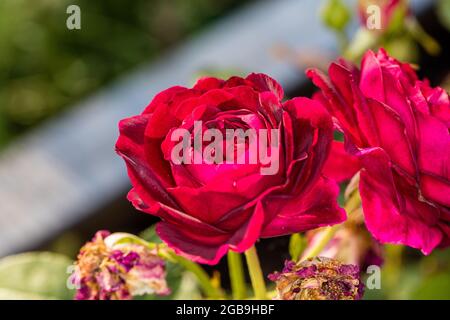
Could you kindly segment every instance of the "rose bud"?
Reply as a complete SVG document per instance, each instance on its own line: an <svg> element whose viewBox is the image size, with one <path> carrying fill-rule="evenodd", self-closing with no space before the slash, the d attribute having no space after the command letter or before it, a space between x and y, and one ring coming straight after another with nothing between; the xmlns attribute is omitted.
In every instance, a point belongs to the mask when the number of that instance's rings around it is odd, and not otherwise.
<svg viewBox="0 0 450 320"><path fill-rule="evenodd" d="M277 272L269 276L269 279L276 282L276 289L278 294L275 299L280 300L360 300L363 294L363 285L360 279L360 275L359 268L354 265L343 264L336 260L323 257L315 257L296 264L294 261L286 261L284 269L281 273Z"/></svg>
<svg viewBox="0 0 450 320"><path fill-rule="evenodd" d="M308 75L322 91L317 97L327 108L335 119L337 127L344 133L346 151L360 160L361 167L359 188L366 225L373 236L382 243L402 244L420 249L424 254L428 254L438 247L447 247L450 243L450 104L448 95L441 87L432 88L427 81L420 81L410 64L402 63L394 59L382 49L376 54L368 50L361 63L361 70L342 59L331 64L328 71L329 77L316 70L307 71Z"/></svg>
<svg viewBox="0 0 450 320"><path fill-rule="evenodd" d="M136 295L151 294L166 295L170 293L165 280L166 274L164 261L153 252L141 245L133 244L126 244L120 245L117 249L109 245L108 240L109 232L105 231L99 231L90 242L86 243L80 250L72 279L74 284L78 286L75 300L127 300Z"/></svg>
<svg viewBox="0 0 450 320"><path fill-rule="evenodd" d="M204 78L198 81L193 88L173 87L157 94L142 114L121 121L119 125L120 135L116 145L117 152L125 161L133 188L127 196L137 209L161 218L156 230L161 239L179 254L199 263L216 264L229 249L240 253L248 249L260 238L280 236L343 222L346 213L338 207L336 200L339 190L335 182L322 176L322 170L329 153L333 136L333 125L330 116L320 103L306 98L296 98L283 103L283 89L275 80L263 74L251 74L245 78L233 77L227 80ZM263 151L268 147L271 153Z"/></svg>

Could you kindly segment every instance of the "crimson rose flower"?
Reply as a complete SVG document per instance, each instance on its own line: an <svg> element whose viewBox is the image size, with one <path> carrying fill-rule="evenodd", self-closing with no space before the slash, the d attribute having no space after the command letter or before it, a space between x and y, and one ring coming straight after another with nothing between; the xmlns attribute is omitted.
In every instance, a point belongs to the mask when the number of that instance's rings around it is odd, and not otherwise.
<svg viewBox="0 0 450 320"><path fill-rule="evenodd" d="M228 250L243 252L252 246L258 238L279 236L341 222L345 219L345 213L336 203L338 188L334 181L322 177L321 172L328 155L332 139L333 127L330 115L318 102L304 98L298 98L282 103L283 89L274 79L262 74L251 74L245 78L233 77L225 81L214 78L205 78L198 81L193 88L172 87L158 94L141 115L122 120L119 125L120 135L116 145L117 151L125 160L133 188L127 196L137 209L162 218L156 229L160 238L178 253L200 263L216 264ZM279 142L275 140L278 170L272 174L262 174L263 163L248 163L196 162L192 159L207 148L202 144L201 150L189 147L183 151L184 163L173 157L174 148L179 148L178 140L173 141L173 133L181 130L192 135L188 142L205 136L208 129L214 129L225 136L228 129L256 130L270 140L272 130L279 130ZM252 156L249 140L237 141L236 149L244 150L245 159Z"/></svg>
<svg viewBox="0 0 450 320"><path fill-rule="evenodd" d="M400 62L387 55L382 48L377 54L370 51L365 54L361 64L361 70L342 60L331 64L328 71L329 78L315 70L310 70L306 73L321 90L320 99L336 119L338 127L343 131L346 139L346 150L359 158L362 168L359 187L367 227L377 240L383 242L403 244L420 249L427 255L437 246L448 246L450 241L450 106L448 94L441 88L432 88L427 81L420 81L411 66Z"/></svg>

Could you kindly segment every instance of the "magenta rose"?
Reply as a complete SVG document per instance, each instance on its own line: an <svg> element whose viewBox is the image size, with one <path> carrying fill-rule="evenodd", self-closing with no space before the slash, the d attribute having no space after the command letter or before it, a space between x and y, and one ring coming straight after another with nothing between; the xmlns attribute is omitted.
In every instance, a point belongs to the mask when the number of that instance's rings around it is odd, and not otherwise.
<svg viewBox="0 0 450 320"><path fill-rule="evenodd" d="M262 74L251 74L245 78L233 77L225 81L214 78L205 78L198 81L193 88L172 87L158 94L141 114L121 121L119 125L120 135L116 145L117 152L125 160L133 188L127 196L137 209L162 218L156 229L160 238L178 253L200 263L216 264L229 249L239 252L247 250L261 237L274 237L341 222L345 219L345 213L336 203L338 188L334 182L322 176L321 172L330 150L333 131L331 117L320 103L304 98L298 98L282 103L283 89L274 79ZM271 172L262 174L268 163L244 161L233 163L214 161L195 161L209 146L202 141L200 150L190 145L179 154L179 141L174 139L174 134L181 131L190 134L188 142L211 133L211 129L225 137L228 129L256 130L260 142L277 146L270 153L278 162ZM233 139L234 149L243 151L243 160L250 160L253 148L249 140ZM280 133L275 140L272 135L273 131ZM182 155L181 161L173 155Z"/></svg>
<svg viewBox="0 0 450 320"><path fill-rule="evenodd" d="M360 192L367 228L381 242L403 244L420 249L427 255L436 247L448 246L450 242L450 106L448 94L441 88L432 88L427 81L418 80L417 76L409 64L402 63L389 56L382 48L377 54L370 51L365 54L359 69L342 60L331 64L328 71L329 78L315 70L310 70L306 73L321 90L320 99L336 119L339 127L344 133L346 140L346 150L359 158L362 168L360 178Z"/></svg>

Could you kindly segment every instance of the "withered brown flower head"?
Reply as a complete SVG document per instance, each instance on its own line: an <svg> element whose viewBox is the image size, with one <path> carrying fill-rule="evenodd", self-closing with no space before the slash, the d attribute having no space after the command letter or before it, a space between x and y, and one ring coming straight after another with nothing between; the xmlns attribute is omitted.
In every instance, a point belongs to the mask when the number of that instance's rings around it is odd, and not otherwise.
<svg viewBox="0 0 450 320"><path fill-rule="evenodd" d="M354 265L349 265L343 264L336 260L323 257L315 257L299 263L292 261L286 261L284 269L281 273L276 272L268 277L275 282L278 295L275 299L282 300L357 300L361 298L363 293L363 285L360 279L359 268Z"/></svg>
<svg viewBox="0 0 450 320"><path fill-rule="evenodd" d="M115 247L109 246L106 240L110 234L108 231L99 231L92 240L84 245L81 249L75 266L75 270L72 280L78 287L75 299L80 300L126 300L131 298L136 295L142 295L148 293L152 294L165 295L171 293L166 283L166 274L164 261L153 252L142 245L132 244L127 244Z"/></svg>

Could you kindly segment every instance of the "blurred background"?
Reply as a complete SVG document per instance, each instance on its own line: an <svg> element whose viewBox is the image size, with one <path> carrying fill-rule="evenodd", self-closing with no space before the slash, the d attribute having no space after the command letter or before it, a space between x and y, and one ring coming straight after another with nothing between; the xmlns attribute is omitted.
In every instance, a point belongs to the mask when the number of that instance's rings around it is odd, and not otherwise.
<svg viewBox="0 0 450 320"><path fill-rule="evenodd" d="M29 250L50 250L74 258L80 246L99 229L137 233L157 222L154 218L134 210L124 197L130 186L122 160L114 154L114 144L118 134L117 124L120 119L140 112L157 92L172 85L190 85L201 75L224 76L254 72L264 72L279 80L285 88L288 96L301 94L310 95L314 90L304 76L305 67L317 66L323 68L339 54L339 37L322 23L320 11L326 1L308 0L138 0L132 1L110 0L95 1L83 0L0 0L0 257ZM370 290L365 298L450 298L450 251L436 251L427 258L413 250L390 246L386 250L382 290ZM432 84L450 88L450 0L411 1L411 8L426 32L440 44L441 51L432 54L401 34L385 46L394 52L421 66L419 74L429 78ZM287 256L288 237L275 240L265 240L260 243L264 270L266 274L280 268ZM81 10L81 30L69 30L66 26L67 6L77 4ZM359 27L355 1L343 1L351 10L352 17L346 28L351 36Z"/></svg>

